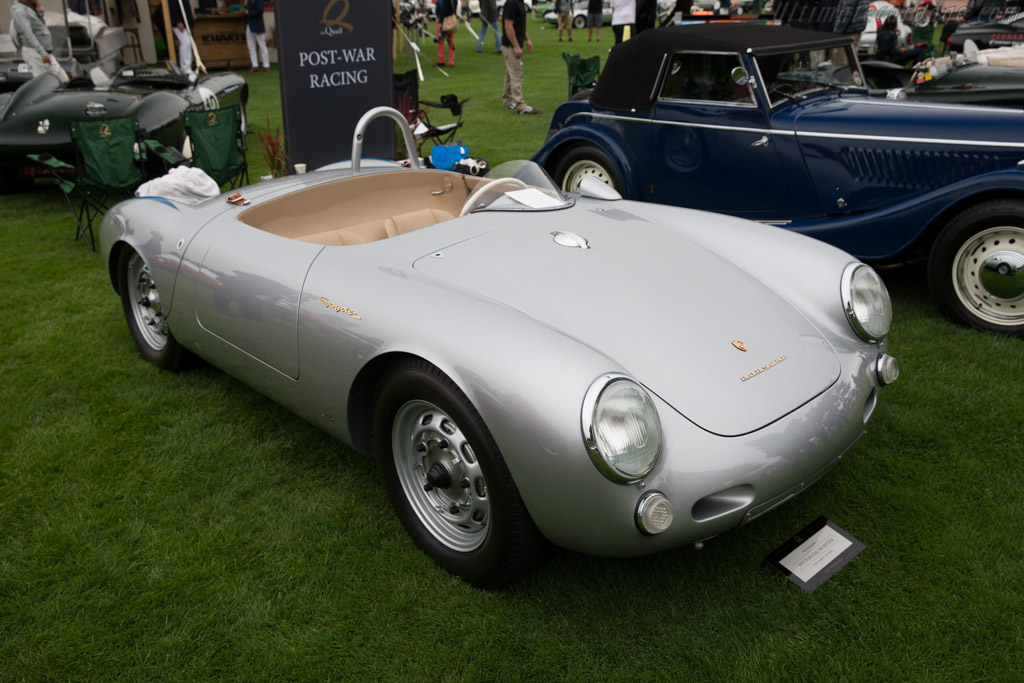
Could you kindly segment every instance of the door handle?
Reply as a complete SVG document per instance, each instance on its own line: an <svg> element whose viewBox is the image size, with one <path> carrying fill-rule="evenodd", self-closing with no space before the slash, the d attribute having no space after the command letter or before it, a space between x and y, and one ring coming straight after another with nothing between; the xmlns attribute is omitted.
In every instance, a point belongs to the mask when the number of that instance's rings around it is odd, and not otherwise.
<svg viewBox="0 0 1024 683"><path fill-rule="evenodd" d="M763 135L762 137L749 145L752 147L760 147L767 146L770 142L769 136Z"/></svg>

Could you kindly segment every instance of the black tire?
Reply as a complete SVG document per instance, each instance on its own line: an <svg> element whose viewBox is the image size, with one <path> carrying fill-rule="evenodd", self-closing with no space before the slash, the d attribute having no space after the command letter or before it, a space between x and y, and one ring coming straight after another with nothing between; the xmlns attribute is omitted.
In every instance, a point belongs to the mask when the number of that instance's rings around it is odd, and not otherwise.
<svg viewBox="0 0 1024 683"><path fill-rule="evenodd" d="M591 145L580 145L572 148L558 160L554 170L554 179L561 189L568 192L578 192L581 180L587 176L593 176L604 182L623 195L623 183L611 159L601 150Z"/></svg>
<svg viewBox="0 0 1024 683"><path fill-rule="evenodd" d="M575 15L573 18L573 27L578 30L582 30L586 28L586 17L582 15Z"/></svg>
<svg viewBox="0 0 1024 683"><path fill-rule="evenodd" d="M1024 335L1024 201L1009 199L982 202L959 213L942 229L932 246L928 261L928 279L931 292L939 308L954 321L988 331L1019 336Z"/></svg>
<svg viewBox="0 0 1024 683"><path fill-rule="evenodd" d="M119 252L117 277L124 315L135 344L144 358L158 367L174 372L182 370L190 364L191 355L181 347L171 332L164 317L159 293L148 266L137 252L126 246Z"/></svg>
<svg viewBox="0 0 1024 683"><path fill-rule="evenodd" d="M475 586L494 590L518 580L542 559L546 544L526 509L496 443L474 407L455 383L436 367L420 359L407 359L392 366L380 380L373 409L373 451L390 499L398 517L415 543L441 566ZM429 476L433 488L425 490Z"/></svg>

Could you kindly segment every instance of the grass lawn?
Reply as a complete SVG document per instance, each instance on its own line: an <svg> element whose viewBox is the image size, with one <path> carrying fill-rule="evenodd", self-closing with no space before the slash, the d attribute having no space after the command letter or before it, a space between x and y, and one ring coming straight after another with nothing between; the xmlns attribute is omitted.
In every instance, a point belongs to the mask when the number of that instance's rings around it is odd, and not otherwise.
<svg viewBox="0 0 1024 683"><path fill-rule="evenodd" d="M32 191L0 200L0 682L48 680L368 679L443 680L1019 680L1024 666L1024 397L1023 342L956 327L940 317L925 294L921 268L884 270L896 307L890 351L902 362L903 378L885 391L869 432L835 470L801 496L772 513L706 544L633 560L607 560L556 550L538 572L504 592L479 592L447 574L414 547L392 512L373 465L241 384L209 366L175 376L146 364L135 350L100 259L73 238L73 221L56 187L39 182ZM425 57L421 97L433 100L450 91L469 98L462 140L492 164L533 154L544 138L551 112L565 96L565 72L554 30L530 23L537 51L525 58L525 98L543 114L521 117L501 109L502 59L493 53L476 54L469 32L459 30L456 64L446 79ZM825 515L865 543L868 548L811 596L762 563L764 556L818 515ZM250 128L281 122L276 73L251 75ZM575 32L572 49L605 56L613 37L606 27L600 45ZM249 138L253 178L265 172L254 131ZM351 130L324 136L348 146ZM400 56L395 70L412 67Z"/></svg>

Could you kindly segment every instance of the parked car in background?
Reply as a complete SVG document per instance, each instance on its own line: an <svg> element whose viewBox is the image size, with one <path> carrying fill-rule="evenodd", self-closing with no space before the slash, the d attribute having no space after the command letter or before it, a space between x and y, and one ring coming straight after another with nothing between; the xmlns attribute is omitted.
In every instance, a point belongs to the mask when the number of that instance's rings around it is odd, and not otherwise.
<svg viewBox="0 0 1024 683"><path fill-rule="evenodd" d="M883 61L865 61L861 63L865 80L872 96L920 101L965 104L1024 109L1024 58L1019 67L1011 67L969 62L963 55L927 60L913 67L904 67Z"/></svg>
<svg viewBox="0 0 1024 683"><path fill-rule="evenodd" d="M582 29L586 28L587 13L588 7L588 0L576 0L573 4L573 27L576 29ZM603 0L602 5L602 25L610 25L612 20L612 9L610 0ZM553 9L544 13L543 18L546 22L553 25L557 25L557 12Z"/></svg>
<svg viewBox="0 0 1024 683"><path fill-rule="evenodd" d="M1024 12L1017 12L1008 15L996 22L960 22L948 40L948 48L953 51L964 52L966 40L972 40L977 47L982 49L995 47L1024 45Z"/></svg>
<svg viewBox="0 0 1024 683"><path fill-rule="evenodd" d="M898 364L886 351L892 312L885 287L872 269L825 243L731 217L623 200L599 182L583 183L580 195L565 195L532 161L507 162L484 178L382 162L363 168L359 141L373 117L386 115L400 124L411 160L417 149L401 113L381 106L359 121L350 165L242 188L230 202L220 196L190 207L155 198L130 199L109 211L100 227L100 249L132 336L144 359L174 371L194 352L367 456L375 456L394 509L414 541L441 565L473 584L493 588L513 582L538 562L546 542L601 556L635 556L659 552L714 537L769 512L827 473L863 434L885 386L898 379ZM437 324L424 324L424 311L435 311Z"/></svg>
<svg viewBox="0 0 1024 683"><path fill-rule="evenodd" d="M575 191L586 177L598 177L628 198L722 212L775 224L827 241L867 261L886 263L927 257L929 285L937 305L953 319L985 330L1024 335L1024 136L1024 111L908 102L870 98L849 37L790 28L720 24L653 29L613 48L597 85L588 99L563 103L553 114L548 139L533 158L549 171L564 191Z"/></svg>
<svg viewBox="0 0 1024 683"><path fill-rule="evenodd" d="M903 15L900 9L888 2L878 0L869 4L866 24L861 36L859 51L864 55L872 56L876 54L876 44L877 32L888 16L893 15L897 17L897 45L906 47L912 40L912 27L904 22Z"/></svg>
<svg viewBox="0 0 1024 683"><path fill-rule="evenodd" d="M184 140L183 114L186 110L219 108L239 104L243 115L243 127L248 90L245 80L238 74L222 72L196 79L170 70L145 67L125 67L110 81L95 69L90 78L79 78L62 87L54 76L46 74L36 77L12 93L0 93L0 192L17 189L31 179L25 156L34 153L49 153L68 163L75 162L68 125L73 121L131 116L137 118L144 135L165 145L180 147Z"/></svg>

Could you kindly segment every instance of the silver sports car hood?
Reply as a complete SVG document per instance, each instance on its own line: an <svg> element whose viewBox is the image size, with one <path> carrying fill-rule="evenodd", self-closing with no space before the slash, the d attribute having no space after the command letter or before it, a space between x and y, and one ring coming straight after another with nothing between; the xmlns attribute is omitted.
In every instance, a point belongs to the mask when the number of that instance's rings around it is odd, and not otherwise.
<svg viewBox="0 0 1024 683"><path fill-rule="evenodd" d="M775 421L818 395L838 379L841 365L834 350L805 317L765 285L726 260L673 231L618 209L595 211L559 211L525 215L525 222L460 242L416 260L416 270L475 291L515 309L602 352L695 424L718 435L746 434ZM566 218L586 217L567 226ZM581 400L587 387L580 387Z"/></svg>

